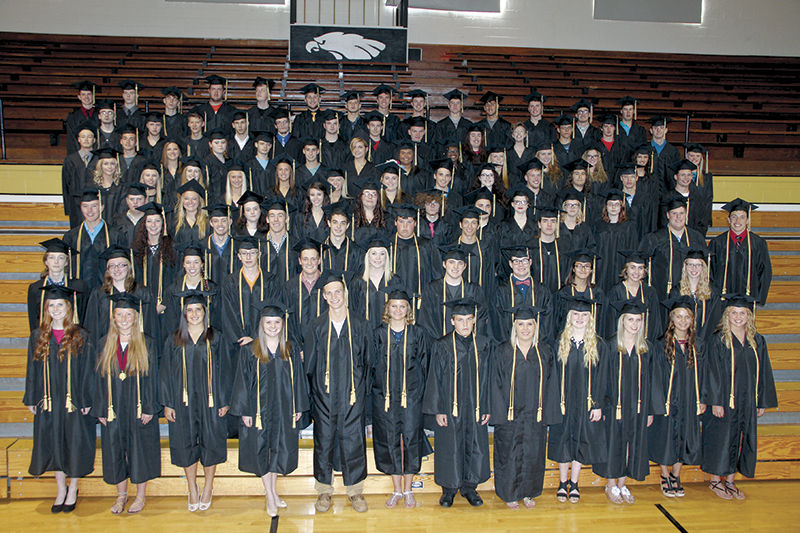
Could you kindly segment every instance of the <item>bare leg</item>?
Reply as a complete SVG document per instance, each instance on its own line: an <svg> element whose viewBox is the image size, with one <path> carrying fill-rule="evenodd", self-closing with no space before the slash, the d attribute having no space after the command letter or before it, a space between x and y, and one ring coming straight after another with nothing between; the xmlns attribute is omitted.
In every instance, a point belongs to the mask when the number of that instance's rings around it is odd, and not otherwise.
<svg viewBox="0 0 800 533"><path fill-rule="evenodd" d="M679 477L683 464L681 463L675 463L672 468L672 473L675 478Z"/></svg>
<svg viewBox="0 0 800 533"><path fill-rule="evenodd" d="M66 478L66 474L62 471L56 471L54 473L57 485L57 495L53 505L60 505L64 504L67 493Z"/></svg>
<svg viewBox="0 0 800 533"><path fill-rule="evenodd" d="M578 482L582 464L574 460L571 464L571 474L570 479L572 482L577 484Z"/></svg>
<svg viewBox="0 0 800 533"><path fill-rule="evenodd" d="M568 474L570 463L558 463L559 471L559 478L561 483L568 481Z"/></svg>
<svg viewBox="0 0 800 533"><path fill-rule="evenodd" d="M69 478L69 486L66 498L63 502L68 505L72 505L76 502L78 490L78 478Z"/></svg>
<svg viewBox="0 0 800 533"><path fill-rule="evenodd" d="M184 469L186 475L189 495L189 504L197 504L199 499L199 490L197 484L197 473L198 463L195 463L190 466L185 468Z"/></svg>
<svg viewBox="0 0 800 533"><path fill-rule="evenodd" d="M147 482L137 484L137 492L136 497L133 503L128 510L128 513L132 514L140 512L144 508L146 499L145 496Z"/></svg>
<svg viewBox="0 0 800 533"><path fill-rule="evenodd" d="M204 487L200 501L202 503L206 503L207 504L211 502L213 493L213 487L216 469L216 465L206 467L205 465L203 468L205 479Z"/></svg>
<svg viewBox="0 0 800 533"><path fill-rule="evenodd" d="M124 511L124 507L127 502L127 480L117 483L117 497L114 504L112 505L111 510L112 514L120 514Z"/></svg>
<svg viewBox="0 0 800 533"><path fill-rule="evenodd" d="M263 479L265 487L266 505L268 516L276 516L278 507L277 496L275 492L275 484L276 474L271 472L265 475Z"/></svg>

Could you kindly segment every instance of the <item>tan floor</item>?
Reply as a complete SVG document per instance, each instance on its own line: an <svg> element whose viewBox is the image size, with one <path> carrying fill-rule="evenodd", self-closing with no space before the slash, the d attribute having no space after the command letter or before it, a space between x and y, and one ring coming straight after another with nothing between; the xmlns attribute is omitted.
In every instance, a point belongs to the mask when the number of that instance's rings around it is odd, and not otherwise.
<svg viewBox="0 0 800 533"><path fill-rule="evenodd" d="M660 503L688 531L707 531L717 528L726 531L792 531L800 521L800 507L795 503L800 491L800 482L756 481L739 483L749 498L743 502L718 500L703 484L688 484L686 497L680 500L664 498L656 486L634 487L634 495L639 500L632 506L617 506L609 503L600 487L583 487L582 502L576 505L557 503L552 492L545 493L539 500L536 509L511 511L492 493L482 493L485 503L482 508L472 509L463 498L457 495L453 509L443 509L438 506L438 494L422 494L418 499L419 507L413 511L404 508L386 509L383 505L384 497L366 496L371 510L364 515L355 514L342 494L335 494L333 508L326 515L314 516L313 497L286 497L289 507L282 512L277 524L271 524L264 510L264 499L249 497L221 497L213 502L211 510L192 514L186 511L185 500L173 497L153 497L140 515L112 516L108 511L111 499L83 498L72 515L50 515L51 500L4 500L0 505L0 528L5 532L29 531L46 532L142 532L257 531L269 531L271 525L277 525L278 532L388 532L549 531L645 531L649 533L679 531L655 505Z"/></svg>

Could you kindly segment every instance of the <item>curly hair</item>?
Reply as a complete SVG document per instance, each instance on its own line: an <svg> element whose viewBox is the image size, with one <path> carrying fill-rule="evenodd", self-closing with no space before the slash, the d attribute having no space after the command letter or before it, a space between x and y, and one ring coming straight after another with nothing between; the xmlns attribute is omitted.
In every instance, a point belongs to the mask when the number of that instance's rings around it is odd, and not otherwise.
<svg viewBox="0 0 800 533"><path fill-rule="evenodd" d="M697 285L695 295L699 300L708 301L711 296L711 288L708 282L708 264L704 261L701 275ZM685 268L685 259L680 282L680 295L692 295L691 286L687 269Z"/></svg>
<svg viewBox="0 0 800 533"><path fill-rule="evenodd" d="M730 321L729 319L733 306L729 306L724 310L718 329L720 335L724 344L728 348L730 348L732 344L732 333L730 327ZM744 308L747 314L746 333L746 341L753 347L754 351L756 347L755 334L757 333L755 319L752 309L748 308Z"/></svg>
<svg viewBox="0 0 800 533"><path fill-rule="evenodd" d="M379 228L385 228L386 224L384 211L381 205L380 201L378 201L374 210L374 215L371 223L367 221L364 215L364 210L362 198L363 198L363 192L357 196L354 211L355 224L353 225L357 228L367 226L371 226Z"/></svg>
<svg viewBox="0 0 800 533"><path fill-rule="evenodd" d="M502 179L495 169L485 169L487 170L491 170L494 176L494 182L490 190L495 196L496 202L501 204L504 208L508 206L507 190ZM470 193L483 187L480 181L480 173L484 170L479 170L472 180L468 189L468 193Z"/></svg>
<svg viewBox="0 0 800 533"><path fill-rule="evenodd" d="M143 261L149 252L149 246L146 225L143 221L150 215L145 215L135 227L132 242L132 247L137 265L140 269L143 265ZM159 233L159 244L155 256L156 260L161 259L170 266L174 266L176 259L172 237L168 234L164 236L163 231Z"/></svg>
<svg viewBox="0 0 800 533"><path fill-rule="evenodd" d="M84 337L81 333L81 328L72 321L73 313L72 303L68 300L65 300L67 308L63 323L64 329L64 336L59 346L58 355L59 361L64 361L65 357L77 357L78 352L84 344ZM50 350L50 340L52 333L52 318L46 311L41 318L40 329L40 334L36 342L34 350L34 360L39 361L46 361Z"/></svg>
<svg viewBox="0 0 800 533"><path fill-rule="evenodd" d="M620 212L618 218L618 223L626 222L628 220L626 202L622 200ZM601 219L607 223L611 223L610 218L607 211L607 201L603 206L601 213Z"/></svg>
<svg viewBox="0 0 800 533"><path fill-rule="evenodd" d="M675 360L675 355L677 347L677 339L675 339L675 323L673 319L679 309L673 309L669 314L669 322L664 337L664 347L667 360L670 364ZM697 357L696 346L696 326L694 318L694 313L690 310L686 309L690 314L691 320L688 332L687 345L687 367L692 367Z"/></svg>

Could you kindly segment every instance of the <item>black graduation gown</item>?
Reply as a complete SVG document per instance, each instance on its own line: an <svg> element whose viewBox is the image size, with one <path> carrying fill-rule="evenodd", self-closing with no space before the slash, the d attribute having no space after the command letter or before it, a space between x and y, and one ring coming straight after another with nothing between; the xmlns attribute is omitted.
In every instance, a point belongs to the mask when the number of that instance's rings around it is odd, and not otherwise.
<svg viewBox="0 0 800 533"><path fill-rule="evenodd" d="M651 400L652 358L652 345L648 345L648 351L637 355L635 347L632 353L623 353L617 350L617 339L615 337L607 341L608 373L609 400L603 411L603 422L606 428L607 461L593 464L592 471L601 477L613 479L623 477L629 477L642 482L650 471L648 456L648 433L647 420L649 415L654 415L659 407ZM618 419L616 415L618 404L620 408Z"/></svg>
<svg viewBox="0 0 800 533"><path fill-rule="evenodd" d="M224 101L216 112L208 101L194 107L190 113L197 113L204 118L205 124L204 131L209 132L218 129L223 131L227 135L231 134L233 130L232 125L233 114L238 110L235 107L226 101Z"/></svg>
<svg viewBox="0 0 800 533"><path fill-rule="evenodd" d="M280 250L276 250L271 240L267 237L266 242L262 244L261 253L261 266L264 271L274 276L280 282L287 282L292 277L300 271L298 259L299 255L293 248L291 234L287 233L285 238L280 245Z"/></svg>
<svg viewBox="0 0 800 533"><path fill-rule="evenodd" d="M435 264L438 257L438 251L433 249L430 240L421 239L414 236L408 239L403 239L396 236L392 240L393 246L391 250L392 269L402 282L405 289L411 294L420 294L423 287L433 279L436 274L441 272L441 263Z"/></svg>
<svg viewBox="0 0 800 533"><path fill-rule="evenodd" d="M706 340L713 334L719 323L722 315L722 303L719 293L716 288L711 287L711 294L709 298L704 301L697 298L696 295L689 294L692 298L694 302L694 312L696 332L696 338ZM681 296L680 286L674 287L669 296L671 298L675 298ZM664 327L666 328L669 318L669 313L665 312L663 317L665 321Z"/></svg>
<svg viewBox="0 0 800 533"><path fill-rule="evenodd" d="M186 222L182 225L180 229L176 230L177 223L169 224L169 232L173 239L173 244L177 249L180 245L194 241L203 241L210 231L210 226L207 225L205 232L201 232L200 228L196 221L194 225L190 225Z"/></svg>
<svg viewBox="0 0 800 533"><path fill-rule="evenodd" d="M462 243L460 237L453 243L460 245L461 248L469 251L472 255L467 255L467 267L462 275L465 281L478 284L479 286L488 288L496 276L498 259L497 249L488 242L479 240L473 244Z"/></svg>
<svg viewBox="0 0 800 533"><path fill-rule="evenodd" d="M524 149L521 155L517 153L516 149L512 145L506 152L506 158L508 169L509 177L512 186L521 183L523 180L522 175L518 167L532 160L535 156L535 152L532 146L528 145Z"/></svg>
<svg viewBox="0 0 800 533"><path fill-rule="evenodd" d="M366 159L374 165L379 165L395 157L396 146L386 138L382 136L377 142L369 138L366 139L368 151Z"/></svg>
<svg viewBox="0 0 800 533"><path fill-rule="evenodd" d="M80 208L81 193L86 183L85 177L87 173L87 168L91 165L96 164L95 156L90 153L87 162L84 162L79 153L76 151L69 154L64 160L62 166L62 200L64 208L64 214L68 216L70 221L70 228L78 226L82 221L82 214Z"/></svg>
<svg viewBox="0 0 800 533"><path fill-rule="evenodd" d="M248 428L242 422L239 427L239 469L262 477L268 473L291 474L298 466L298 434L300 426L293 421L294 413L303 413L310 409L307 380L298 347L292 346L289 360L284 360L275 353L270 353L270 360L264 363L255 358L252 343L241 348L238 356L239 362L233 386L231 405L231 413L239 417L248 416L253 418L253 425ZM257 399L259 392L262 428L256 428Z"/></svg>
<svg viewBox="0 0 800 533"><path fill-rule="evenodd" d="M366 139L368 136L367 126L362 116L359 115L355 121L351 121L345 114L340 121L340 135L345 142L348 143L355 137L359 137Z"/></svg>
<svg viewBox="0 0 800 533"><path fill-rule="evenodd" d="M117 484L128 479L133 483L138 484L157 478L161 473L161 454L158 415L161 408L158 396L159 386L158 350L154 341L146 336L146 345L149 361L148 374L139 376L130 372L124 381L119 378L119 371L112 370L110 378L101 376L99 372L95 372L94 397L91 414L97 418L108 418L110 405L108 391L110 379L115 419L101 426L101 435L103 478L107 484ZM137 414L137 401L141 402L142 414L154 415L152 419L145 425ZM97 344L99 353L105 344L105 337Z"/></svg>
<svg viewBox="0 0 800 533"><path fill-rule="evenodd" d="M209 144L209 140L205 134L200 139L192 139L188 134L185 140L186 150L186 156L198 158L202 161L206 157L209 155L210 151Z"/></svg>
<svg viewBox="0 0 800 533"><path fill-rule="evenodd" d="M117 106L116 115L116 127L121 128L129 124L133 126L141 132L145 132L146 116L144 111L135 105L133 107L127 108L123 105Z"/></svg>
<svg viewBox="0 0 800 533"><path fill-rule="evenodd" d="M348 157L344 164L343 170L345 179L346 179L349 186L362 184L370 179L370 178L377 177L377 171L374 163L369 161L366 162L360 173L356 169L354 160L352 157ZM350 189L352 195L354 191Z"/></svg>
<svg viewBox="0 0 800 533"><path fill-rule="evenodd" d="M488 338L481 336L462 337L454 332L433 342L430 354L430 364L423 404L423 412L427 415L443 414L447 416L447 426L442 427L434 423L434 477L436 484L446 489L473 488L490 478L488 436L488 425L481 425L479 418L490 413L490 391L492 360L491 347ZM457 393L457 413L454 414L454 386ZM474 359L477 346L478 362ZM456 346L456 355L453 349L454 341ZM454 381L454 371L458 375ZM480 398L475 397L478 390Z"/></svg>
<svg viewBox="0 0 800 533"><path fill-rule="evenodd" d="M674 364L668 361L663 339L655 344L651 361L653 368L653 397L654 407L659 408L652 425L648 429L648 454L651 461L661 465L672 465L676 463L695 465L700 464L701 454L701 422L704 416L698 413L698 403L707 404L707 410L712 409L707 397L708 389L706 385L708 360L703 352L702 341L696 342L695 364L687 367L687 354L684 347L676 342ZM669 396L669 413L666 409L667 396Z"/></svg>
<svg viewBox="0 0 800 533"><path fill-rule="evenodd" d="M339 248L335 247L331 242L330 237L326 237L323 242L327 246L323 251L320 265L323 272L327 270L354 272L361 272L363 267L364 254L362 249L358 246L347 236L342 244Z"/></svg>
<svg viewBox="0 0 800 533"><path fill-rule="evenodd" d="M39 327L41 319L44 303L44 291L40 290L43 286L48 286L53 285L46 276L34 282L28 286L27 297L27 307L30 331L32 331ZM73 279L65 279L65 285L78 291L75 295L75 300L77 303L78 324L83 324L85 318L86 306L89 295L89 290L87 285L83 280Z"/></svg>
<svg viewBox="0 0 800 533"><path fill-rule="evenodd" d="M434 339L444 336L453 331L453 326L451 322L452 314L452 308L446 307L443 303L456 299L467 298L474 299L478 304L478 314L476 320L476 330L479 335L487 336L491 335L490 306L486 296L487 292L475 283L471 283L462 279L459 285L448 285L443 277L432 281L425 285L422 295L422 304L417 316L417 323L424 328L430 337Z"/></svg>
<svg viewBox="0 0 800 533"><path fill-rule="evenodd" d="M245 163L246 171L248 178L248 182L252 191L260 195L265 196L271 194L275 183L275 168L274 159L268 159L264 165L261 163L265 160L260 160L254 156Z"/></svg>
<svg viewBox="0 0 800 533"><path fill-rule="evenodd" d="M77 227L71 229L64 234L62 240L80 253L73 256L71 261L72 277L85 281L90 290L102 284L105 271L105 262L100 257L107 247L116 241L116 237L105 222L92 242L82 223Z"/></svg>
<svg viewBox="0 0 800 533"><path fill-rule="evenodd" d="M542 118L534 125L530 119L530 118L524 121L523 125L526 129L528 133L527 145L532 147L541 144L552 144L556 138L556 132L551 122L546 119Z"/></svg>
<svg viewBox="0 0 800 533"><path fill-rule="evenodd" d="M166 339L160 362L160 403L175 410L175 422L168 422L171 463L184 469L199 461L205 467L223 463L227 460L227 445L226 440L228 432L226 417L218 417L218 409L230 405L230 395L235 367L231 360L229 350L233 348L226 343L221 335L216 335L208 344L211 356L211 396L213 405L209 405L209 366L206 343L202 337L195 343L190 336L185 347L176 346L172 335ZM185 404L183 397L184 386L187 394ZM184 353L185 357L185 382L184 377Z"/></svg>
<svg viewBox="0 0 800 533"><path fill-rule="evenodd" d="M687 199L686 210L686 225L702 234L705 239L708 228L712 225L712 199L708 197L692 183L690 183L688 196L680 195ZM666 212L666 204L671 194L680 194L673 187L662 197L659 208L659 227L666 227L667 223Z"/></svg>
<svg viewBox="0 0 800 533"><path fill-rule="evenodd" d="M382 323L384 309L388 296L387 284L385 278L382 276L377 288L371 281L364 281L360 275L348 283L349 308L351 313L366 323L367 330L370 331ZM396 275L391 283L396 284L401 280Z"/></svg>
<svg viewBox="0 0 800 533"><path fill-rule="evenodd" d="M349 153L349 146L340 136L333 142L329 142L323 137L320 142L320 155L319 160L325 167L331 169L333 168L340 169L344 163Z"/></svg>
<svg viewBox="0 0 800 533"><path fill-rule="evenodd" d="M652 286L656 289L659 299L664 299L673 286L679 285L683 267L683 263L690 247L706 250L705 240L702 234L690 228L686 227L679 241L668 227L649 234L641 242L638 249L646 254L655 251L649 273Z"/></svg>
<svg viewBox="0 0 800 533"><path fill-rule="evenodd" d="M324 135L322 116L323 110L319 108L315 111L305 110L297 114L294 119L292 126L292 133L301 139L309 138L318 139Z"/></svg>
<svg viewBox="0 0 800 533"><path fill-rule="evenodd" d="M756 353L748 343L745 347L732 334L733 362L731 355L731 349L725 346L720 336L715 336L710 340L708 352L709 365L712 369L706 382L709 405L703 420L701 469L707 473L720 476L726 476L737 472L746 477L754 477L757 457L757 408L774 408L778 406L776 391L766 340L761 334L755 333ZM723 406L724 410L723 418L712 416L711 405ZM734 408L730 407L731 378L732 362L734 366L733 380Z"/></svg>
<svg viewBox="0 0 800 533"><path fill-rule="evenodd" d="M640 181L637 185L637 189L632 197L625 194L626 202L626 211L629 221L636 229L636 235L638 241L648 234L656 230L658 222L657 218L659 214L657 203L658 191L654 192L648 187Z"/></svg>
<svg viewBox="0 0 800 533"><path fill-rule="evenodd" d="M106 335L110 325L112 302L109 294L105 293L101 287L97 287L89 294L86 306L86 314L84 322L84 327L89 330L90 338L98 351L104 347L100 343L100 338ZM138 284L133 293L142 303L142 322L145 335L154 339L160 339L161 332L159 317L157 313L155 299L147 288ZM119 294L118 289L112 288L112 294Z"/></svg>
<svg viewBox="0 0 800 533"><path fill-rule="evenodd" d="M533 212L528 213L524 227L520 228L514 217L512 211L507 219L500 224L499 231L500 242L499 243L500 248L511 246L531 246L535 243L538 232L538 228Z"/></svg>
<svg viewBox="0 0 800 533"><path fill-rule="evenodd" d="M600 221L595 224L595 240L598 258L595 267L595 281L598 286L607 291L620 282L620 275L625 263L625 258L617 252L621 250L635 249L639 242L636 227L629 221L614 223Z"/></svg>
<svg viewBox="0 0 800 533"><path fill-rule="evenodd" d="M138 220L135 224L130 218L126 212L119 214L114 218L113 231L116 237L115 243L119 246L125 249L132 249L134 233Z"/></svg>
<svg viewBox="0 0 800 533"><path fill-rule="evenodd" d="M289 333L291 341L298 346L302 346L304 341L304 334L312 320L316 318L328 309L327 303L323 297L323 279L320 275L317 279L309 293L302 278L302 274L298 274L283 285L283 299L284 303L290 311L289 320Z"/></svg>
<svg viewBox="0 0 800 533"><path fill-rule="evenodd" d="M228 138L227 145L227 154L230 159L237 159L243 162L248 160L255 156L256 151L253 138L249 134L243 146L240 146L234 135L233 135Z"/></svg>
<svg viewBox="0 0 800 533"><path fill-rule="evenodd" d="M241 263L236 253L232 238L229 236L224 246L219 250L214 243L213 236L209 235L204 241L206 254L205 259L206 276L217 285L221 287L222 283L227 276L241 268Z"/></svg>
<svg viewBox="0 0 800 533"><path fill-rule="evenodd" d="M365 413L367 406L367 343L363 340L369 338L369 333L363 320L354 313L350 313L338 335L326 311L312 322L305 336L304 353L304 367L309 380L312 409L314 444L314 477L318 482L328 485L332 484L332 470L342 471L344 486L355 485L365 479L367 473L366 462ZM325 377L327 372L329 378L327 387Z"/></svg>
<svg viewBox="0 0 800 533"><path fill-rule="evenodd" d="M595 314L595 318L596 330L599 335L605 338L616 334L616 320L611 328L610 320L606 317L608 313L613 313L613 309L609 309L609 303L602 288L596 286L590 287L583 291L579 291L572 285L566 285L556 294L555 301L555 315L554 322L557 330L552 333L557 336L561 334L568 312L567 298L577 296L581 296L596 301L600 305L594 305L593 310Z"/></svg>
<svg viewBox="0 0 800 533"><path fill-rule="evenodd" d="M563 166L582 157L584 149L583 145L578 141L572 138L571 142L566 145L557 140L553 145L553 152L558 162Z"/></svg>
<svg viewBox="0 0 800 533"><path fill-rule="evenodd" d="M485 145L490 146L507 146L512 140L511 134L512 130L511 123L499 116L492 126L485 117L476 124L482 128Z"/></svg>
<svg viewBox="0 0 800 533"><path fill-rule="evenodd" d="M288 138L282 143L280 139L276 132L275 144L273 145L272 156L274 159L285 153L295 160L299 159L302 154L302 143L300 139L303 139L294 133L288 134Z"/></svg>
<svg viewBox="0 0 800 533"><path fill-rule="evenodd" d="M576 461L583 464L601 463L607 461L607 446L606 427L603 421L590 422L590 409L603 409L608 401L608 372L609 356L605 342L598 337L597 346L599 359L596 365L591 367L591 390L588 383L589 370L584 363L584 347L582 342L579 348L574 342L570 342L570 350L565 364L561 362L556 354L550 382L555 390L554 397L564 401L564 412L558 408L557 413L550 422L547 457L551 460L561 463ZM563 398L560 391L562 380L564 384ZM587 403L591 394L591 406Z"/></svg>
<svg viewBox="0 0 800 533"><path fill-rule="evenodd" d="M167 138L184 139L189 133L186 114L176 112L175 114L171 115L164 114L162 118L162 134Z"/></svg>
<svg viewBox="0 0 800 533"><path fill-rule="evenodd" d="M86 109L81 106L72 110L67 116L64 123L66 138L66 153L71 154L78 151L80 147L77 140L77 128L84 123L88 123L92 125L92 130L96 129L99 125L97 108Z"/></svg>
<svg viewBox="0 0 800 533"><path fill-rule="evenodd" d="M259 108L258 105L254 105L246 111L246 116L249 123L249 127L250 131L266 131L274 134L276 130L275 127L273 113L276 109L270 106L263 109Z"/></svg>
<svg viewBox="0 0 800 533"><path fill-rule="evenodd" d="M765 240L760 236L749 231L738 248L731 240L729 230L715 237L710 241L709 248L711 255L711 284L724 294L734 293L747 294L749 274L749 294L754 297L759 305L765 305L772 278L772 269L768 246Z"/></svg>
<svg viewBox="0 0 800 533"><path fill-rule="evenodd" d="M618 137L628 148L629 152L635 149L639 146L647 142L647 134L645 128L633 122L628 130L626 130L621 122L618 129Z"/></svg>
<svg viewBox="0 0 800 533"><path fill-rule="evenodd" d="M546 395L554 390L548 384L554 356L551 348L543 342L531 347L527 354L505 341L495 352L493 361L491 391L491 422L494 426L494 485L498 497L507 502L536 497L542 494L545 470L547 423L544 412L545 406L553 403L553 399ZM511 384L513 378L513 412L510 411Z"/></svg>
<svg viewBox="0 0 800 533"><path fill-rule="evenodd" d="M301 238L309 238L319 242L323 242L329 234L329 228L324 214L320 220L318 225L313 216L310 212L307 214L300 214L295 220L292 226L294 234Z"/></svg>
<svg viewBox="0 0 800 533"><path fill-rule="evenodd" d="M432 450L424 432L422 404L428 367L429 338L422 327L410 324L399 342L389 333L389 347L388 378L389 400L387 409L387 335L388 325L382 324L373 330L369 361L369 380L372 404L373 448L376 467L380 472L391 475L414 474L419 472L423 456L430 454ZM406 406L402 405L404 391Z"/></svg>
<svg viewBox="0 0 800 533"><path fill-rule="evenodd" d="M420 220L419 235L421 239L431 240L433 244L437 248L450 240L451 223L440 216L432 224L425 216L421 216ZM431 224L434 226L431 229Z"/></svg>
<svg viewBox="0 0 800 533"><path fill-rule="evenodd" d="M161 325L162 338L171 338L173 332L178 329L183 308L182 302L183 298L179 297L178 293L190 289L185 282L185 274L181 272L164 290L162 303L166 308L160 319ZM195 287L190 288L200 290L209 293L206 297L206 305L210 324L220 335L222 331L222 301L219 286L211 280L204 280Z"/></svg>
<svg viewBox="0 0 800 533"><path fill-rule="evenodd" d="M569 272L570 259L566 254L570 249L570 245L557 238L553 243L543 243L538 238L534 243L535 249L531 251L531 255L532 263L531 268L532 276L549 289L552 293L556 293L563 285Z"/></svg>
<svg viewBox="0 0 800 533"><path fill-rule="evenodd" d="M70 478L84 477L93 471L96 445L95 420L91 416L82 414L80 410L91 406L93 391L93 368L95 361L95 351L86 332L82 330L77 334L83 338L83 345L69 362L70 397L74 411L67 412L67 359L59 360L58 352L60 347L51 333L48 354L45 361L34 361L34 353L40 334L40 329L34 329L29 338L25 390L22 403L27 406L36 406L33 424L33 447L29 469L30 474L37 477L49 471L62 471ZM47 369L51 405L48 411L43 410L45 365Z"/></svg>
<svg viewBox="0 0 800 533"><path fill-rule="evenodd" d="M474 123L464 117L460 117L456 125L448 115L437 122L433 132L433 142L441 147L447 142L454 139L461 143L465 141L467 129Z"/></svg>
<svg viewBox="0 0 800 533"><path fill-rule="evenodd" d="M643 283L640 283L640 287L635 296L630 293L624 283L621 281L609 290L606 294L608 302L623 301L634 299L644 304L646 308L644 323L647 339L653 344L664 332L665 322L662 318L662 308L659 302L658 296L654 288ZM613 309L607 309L606 314L606 323L604 332L616 332L618 315Z"/></svg>
<svg viewBox="0 0 800 533"><path fill-rule="evenodd" d="M598 221L586 221L575 225L575 227L571 229L562 221L559 227L559 241L562 246L568 246L569 251L578 249L595 248L595 236L590 227L596 225Z"/></svg>
<svg viewBox="0 0 800 533"><path fill-rule="evenodd" d="M176 270L181 269L177 265L171 264L168 258L155 257L148 248L146 251L147 255L147 262L146 269L141 255L135 255L134 270L136 280L138 284L148 288L153 296L158 300L163 300L167 287L172 284L176 276Z"/></svg>
<svg viewBox="0 0 800 533"><path fill-rule="evenodd" d="M517 284L511 274L507 278L498 278L494 292L486 291L487 299L494 303L491 307L491 318L492 324L490 329L496 342L500 343L508 339L513 325L512 315L504 310L521 305L534 305L542 310L539 316L539 335L541 339L551 339L557 333L556 328L560 328L562 324L555 325L555 304L552 292L533 278L529 278L532 286L524 292Z"/></svg>
<svg viewBox="0 0 800 533"><path fill-rule="evenodd" d="M681 156L679 150L673 145L667 141L663 147L660 154L656 150L651 141L651 153L653 172L654 177L662 183L665 190L671 190L674 186L674 173L671 166L681 160Z"/></svg>
<svg viewBox="0 0 800 533"><path fill-rule="evenodd" d="M222 331L229 344L237 343L238 339L245 337L255 338L258 319L258 313L253 306L267 300L280 299L280 289L275 277L262 271L251 287L244 277L243 270L241 269L225 277L221 289L222 311Z"/></svg>
<svg viewBox="0 0 800 533"><path fill-rule="evenodd" d="M619 136L615 136L615 140L610 149L604 144L601 137L597 142L597 147L600 152L604 170L610 179L614 179L617 167L622 163L629 161L629 148L621 141Z"/></svg>

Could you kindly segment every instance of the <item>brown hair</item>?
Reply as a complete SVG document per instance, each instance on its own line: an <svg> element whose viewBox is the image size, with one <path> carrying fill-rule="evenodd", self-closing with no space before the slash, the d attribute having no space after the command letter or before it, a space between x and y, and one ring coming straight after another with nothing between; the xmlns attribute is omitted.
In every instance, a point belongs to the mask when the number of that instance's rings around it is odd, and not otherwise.
<svg viewBox="0 0 800 533"><path fill-rule="evenodd" d="M64 361L65 357L77 357L77 353L84 344L84 339L80 332L81 328L72 322L73 312L72 303L68 300L64 300L67 306L67 310L64 319L64 334L58 352L59 361ZM50 340L52 333L52 319L48 313L44 312L41 318L40 329L40 334L36 342L34 350L34 360L39 361L44 361L48 357L49 351Z"/></svg>

